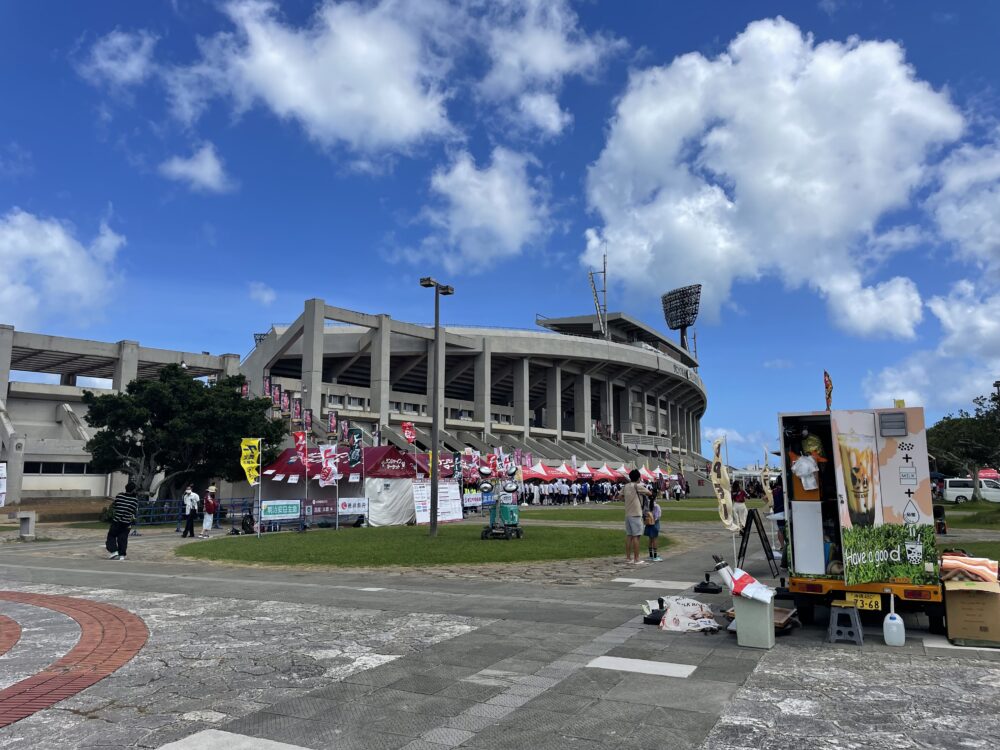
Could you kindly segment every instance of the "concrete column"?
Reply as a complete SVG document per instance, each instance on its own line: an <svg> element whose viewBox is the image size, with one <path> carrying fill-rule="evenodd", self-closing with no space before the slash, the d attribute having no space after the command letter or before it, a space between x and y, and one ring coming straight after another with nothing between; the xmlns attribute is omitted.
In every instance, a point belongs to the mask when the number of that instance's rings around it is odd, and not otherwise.
<svg viewBox="0 0 1000 750"><path fill-rule="evenodd" d="M513 361L513 422L523 428L526 436L528 432L530 405L530 383L529 379L530 365L528 358L523 358Z"/></svg>
<svg viewBox="0 0 1000 750"><path fill-rule="evenodd" d="M612 401L611 385L608 380L600 381L598 388L599 396L599 419L604 429L613 424Z"/></svg>
<svg viewBox="0 0 1000 750"><path fill-rule="evenodd" d="M438 401L439 409L439 422L441 429L445 429L444 416L446 412L444 405L445 376L446 346L443 340L440 348L439 361L435 363L434 352L434 342L431 338L427 343L427 357L428 361L427 376L428 416L433 416L432 399L435 367L440 367L442 375ZM442 339L445 333L442 328Z"/></svg>
<svg viewBox="0 0 1000 750"><path fill-rule="evenodd" d="M655 394L654 399L655 399L654 416L654 428L656 436L659 437L661 433L660 397L659 394Z"/></svg>
<svg viewBox="0 0 1000 750"><path fill-rule="evenodd" d="M6 400L10 378L14 327L9 325L0 324L0 400Z"/></svg>
<svg viewBox="0 0 1000 750"><path fill-rule="evenodd" d="M574 388L574 431L585 433L585 442L590 442L592 438L592 408L591 379L590 375L583 373L575 377Z"/></svg>
<svg viewBox="0 0 1000 750"><path fill-rule="evenodd" d="M556 430L558 440L562 438L561 378L561 369L558 365L554 365L547 371L546 390L546 428Z"/></svg>
<svg viewBox="0 0 1000 750"><path fill-rule="evenodd" d="M7 433L8 437L2 441L5 448L4 454L7 467L7 479L6 506L15 506L20 503L22 492L24 455L26 440L25 435ZM4 432L0 430L0 436Z"/></svg>
<svg viewBox="0 0 1000 750"><path fill-rule="evenodd" d="M616 410L618 415L618 421L616 426L618 431L630 433L633 431L630 398L630 388L623 388L618 397L618 402Z"/></svg>
<svg viewBox="0 0 1000 750"><path fill-rule="evenodd" d="M484 433L489 434L491 430L491 424L492 412L491 408L492 370L491 338L483 337L482 342L482 352L476 356L474 366L474 420L484 423Z"/></svg>
<svg viewBox="0 0 1000 750"><path fill-rule="evenodd" d="M389 406L391 383L390 367L391 359L391 324L389 315L379 315L379 327L372 332L372 339L370 347L370 390L371 410L379 415L379 425L388 425L390 411Z"/></svg>
<svg viewBox="0 0 1000 750"><path fill-rule="evenodd" d="M223 376L230 377L238 375L240 371L240 355L231 353L222 355L223 365Z"/></svg>
<svg viewBox="0 0 1000 750"><path fill-rule="evenodd" d="M689 447L689 436L688 431L687 412L684 408L678 407L678 418L680 430L679 430L681 437L681 445L686 451Z"/></svg>
<svg viewBox="0 0 1000 750"><path fill-rule="evenodd" d="M139 342L123 340L118 343L119 350L118 357L115 362L112 383L112 388L117 391L124 391L125 387L137 377Z"/></svg>
<svg viewBox="0 0 1000 750"><path fill-rule="evenodd" d="M648 400L648 393L644 390L639 392L642 406L641 414L642 430L642 435L647 435L650 427Z"/></svg>
<svg viewBox="0 0 1000 750"><path fill-rule="evenodd" d="M325 300L313 298L305 302L303 318L303 333L301 339L302 351L301 374L303 409L312 409L314 421L319 419L322 400L322 376L324 345Z"/></svg>

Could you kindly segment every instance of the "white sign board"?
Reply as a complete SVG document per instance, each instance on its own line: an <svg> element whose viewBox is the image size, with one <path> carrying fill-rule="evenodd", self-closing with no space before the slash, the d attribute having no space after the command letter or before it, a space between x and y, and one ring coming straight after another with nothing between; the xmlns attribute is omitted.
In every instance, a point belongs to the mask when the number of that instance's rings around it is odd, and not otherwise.
<svg viewBox="0 0 1000 750"><path fill-rule="evenodd" d="M7 466L6 462L0 462L0 507L4 507L6 502L7 482Z"/></svg>
<svg viewBox="0 0 1000 750"><path fill-rule="evenodd" d="M463 508L461 492L458 483L454 481L440 481L438 496L438 522L460 521L463 517ZM431 483L427 481L415 480L413 484L413 496L417 524L428 524L430 520L430 497Z"/></svg>
<svg viewBox="0 0 1000 750"><path fill-rule="evenodd" d="M341 498L338 502L339 515L367 515L369 511L368 501L367 497L359 497L357 498Z"/></svg>

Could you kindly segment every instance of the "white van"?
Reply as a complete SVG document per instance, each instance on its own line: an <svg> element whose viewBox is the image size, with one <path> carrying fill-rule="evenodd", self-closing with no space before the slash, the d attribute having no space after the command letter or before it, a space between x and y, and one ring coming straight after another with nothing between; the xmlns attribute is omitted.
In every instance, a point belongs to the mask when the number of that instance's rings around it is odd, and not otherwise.
<svg viewBox="0 0 1000 750"><path fill-rule="evenodd" d="M950 478L945 480L945 485L943 497L946 502L964 503L971 500L973 491L973 480L966 478ZM980 479L980 490L984 500L991 502L1000 503L1000 484L996 480L986 479Z"/></svg>

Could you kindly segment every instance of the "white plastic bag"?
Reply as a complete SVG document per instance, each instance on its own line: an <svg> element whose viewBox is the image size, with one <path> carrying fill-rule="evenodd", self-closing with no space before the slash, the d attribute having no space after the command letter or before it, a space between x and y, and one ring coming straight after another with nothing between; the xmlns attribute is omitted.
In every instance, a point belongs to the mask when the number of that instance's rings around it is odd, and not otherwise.
<svg viewBox="0 0 1000 750"><path fill-rule="evenodd" d="M688 598L676 596L664 597L664 615L659 624L661 630L676 632L715 632L720 628L709 607L699 601Z"/></svg>
<svg viewBox="0 0 1000 750"><path fill-rule="evenodd" d="M808 455L801 456L793 463L791 468L793 473L800 478L804 490L816 490L818 487L817 475L819 470L818 465L814 458Z"/></svg>

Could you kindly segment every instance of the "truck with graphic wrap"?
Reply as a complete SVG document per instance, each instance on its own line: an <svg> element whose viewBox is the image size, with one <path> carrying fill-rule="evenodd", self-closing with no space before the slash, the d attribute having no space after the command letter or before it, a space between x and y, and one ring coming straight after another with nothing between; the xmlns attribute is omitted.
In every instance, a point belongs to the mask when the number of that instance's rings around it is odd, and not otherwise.
<svg viewBox="0 0 1000 750"><path fill-rule="evenodd" d="M888 610L888 594L896 596L897 609L922 611L928 616L932 631L943 632L943 608L923 411L920 407L779 414L783 476L786 493L785 513L789 532L789 587L803 620L811 619L813 606L847 598L863 610Z"/></svg>

